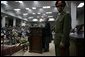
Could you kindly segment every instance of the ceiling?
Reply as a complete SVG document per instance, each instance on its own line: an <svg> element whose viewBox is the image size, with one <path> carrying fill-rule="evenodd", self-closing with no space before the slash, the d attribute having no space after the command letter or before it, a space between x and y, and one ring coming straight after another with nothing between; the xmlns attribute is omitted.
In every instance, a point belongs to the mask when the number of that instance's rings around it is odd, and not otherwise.
<svg viewBox="0 0 85 57"><path fill-rule="evenodd" d="M55 6L55 2L57 1L23 1L23 2L21 5L19 2L13 1L7 1L8 3L7 2L8 5L1 4L2 9L3 9L7 12L11 12L12 13L16 16L19 16L23 18L21 19L26 19L30 21L30 20L35 19L44 18L45 17L56 18L57 14L57 12L58 12L56 7ZM81 2L83 1L74 1L77 5ZM71 1L67 1L68 5L69 8L70 6ZM43 6L50 6L50 8L43 8ZM21 9L19 11L15 11L14 9ZM79 9L77 11L79 12L83 9ZM36 9L32 9L32 7L36 7ZM31 9L29 10L25 9L27 8ZM52 12L48 14L47 13L47 12ZM27 14L25 15L22 14ZM34 13L36 14L33 14Z"/></svg>
<svg viewBox="0 0 85 57"><path fill-rule="evenodd" d="M70 5L71 7L71 2L74 2L76 5L77 6L81 3L85 1L67 1L69 9L71 9ZM83 13L84 13L84 6L80 8L77 7L77 16L78 16Z"/></svg>
<svg viewBox="0 0 85 57"><path fill-rule="evenodd" d="M51 16L56 17L57 12L58 12L56 7L55 6L55 1L23 1L23 4L18 3L20 2L11 1L7 1L8 3L8 5L4 5L4 4L1 5L3 9L4 9L9 12L9 11L13 13L17 16L22 16L20 17L25 18L29 20L30 19L31 20L35 18L35 19L40 18L47 17L48 16L53 17ZM50 8L43 8L43 6L50 6ZM13 9L21 9L17 12ZM32 7L36 7L36 9L32 9ZM29 8L31 10L26 10L26 8ZM53 13L49 13L49 14L45 12L51 12ZM23 14L27 14L28 15L23 15ZM34 13L36 14L33 14ZM31 19L31 17L32 17L32 18Z"/></svg>

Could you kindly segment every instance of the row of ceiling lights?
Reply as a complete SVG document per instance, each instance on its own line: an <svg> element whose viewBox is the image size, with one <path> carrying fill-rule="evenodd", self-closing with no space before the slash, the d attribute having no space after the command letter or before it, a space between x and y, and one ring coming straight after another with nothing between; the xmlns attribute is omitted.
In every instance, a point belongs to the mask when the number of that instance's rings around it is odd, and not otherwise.
<svg viewBox="0 0 85 57"><path fill-rule="evenodd" d="M51 6L44 6L41 8L46 9L47 8L51 8ZM15 9L13 10L19 11L21 9ZM30 8L25 8L26 10L30 10ZM36 9L36 7L32 7L32 9Z"/></svg>
<svg viewBox="0 0 85 57"><path fill-rule="evenodd" d="M1 1L1 3L5 4L6 5L7 5L7 1ZM80 7L81 7L85 4L83 3L81 3L77 6ZM43 6L43 8L50 8L50 6ZM15 11L19 11L21 9L14 9ZM16 2L23 3L22 1L14 1ZM49 14L53 12L51 12L46 12L46 14ZM25 9L31 11L31 9L27 8ZM29 13L25 13L22 15L27 15ZM36 9L36 7L32 7L32 9ZM42 13L38 13L36 14L40 14ZM33 1L36 2L38 1ZM35 14L34 12L33 14Z"/></svg>
<svg viewBox="0 0 85 57"><path fill-rule="evenodd" d="M45 20L43 19L39 19L41 20L35 19L31 20L33 21L37 21L41 22ZM45 9L46 8L50 8L50 6L44 6L41 8ZM1 3L5 4L6 5L7 5L7 1L2 1ZM49 21L54 21L54 19L52 18L50 18ZM53 12L46 12L46 14L51 14ZM20 11L20 9L13 9L16 11ZM22 1L14 1L16 2L23 3ZM24 9L31 11L31 9L27 8ZM22 15L27 15L29 13L25 13ZM32 7L32 9L36 9L36 7ZM33 18L34 17L29 17L29 19ZM54 17L52 16L47 16L50 17ZM42 13L38 13L36 14L40 14ZM36 2L35 0L34 2ZM34 12L33 14L35 14ZM25 20L27 20L26 18ZM45 15L45 14L44 13L44 15ZM38 15L38 17L39 17L39 16ZM42 17L43 17L43 16L42 15Z"/></svg>
<svg viewBox="0 0 85 57"><path fill-rule="evenodd" d="M31 20L34 21L38 21L41 22L46 20L43 19L38 19L40 20L36 19ZM54 18L49 18L48 22L49 21L54 21Z"/></svg>
<svg viewBox="0 0 85 57"><path fill-rule="evenodd" d="M33 19L32 21L36 22L37 21L41 22L45 20L42 19L38 20L39 19ZM54 21L54 18L51 18L47 21ZM25 26L26 24L27 23L22 23L22 26Z"/></svg>
<svg viewBox="0 0 85 57"><path fill-rule="evenodd" d="M82 3L80 3L77 7L79 8L84 6L84 2ZM6 1L2 1L0 2L6 5L9 5L7 3L9 2ZM14 2L20 2L18 3L23 4L23 1L16 1ZM46 7L46 6L42 8L50 8L50 6ZM36 3L38 3L38 1L33 1ZM32 8L35 9L37 8Z"/></svg>
<svg viewBox="0 0 85 57"><path fill-rule="evenodd" d="M43 6L44 10L46 8L50 8L50 6ZM51 14L53 12L46 12L46 14ZM13 9L16 11L20 11L20 9ZM15 2L24 3L21 1L17 1ZM7 2L5 0L3 3L7 4ZM29 13L25 13L22 15L27 15ZM26 9L26 10L30 10L31 12L31 9L27 8ZM32 7L32 9L36 9L36 7ZM33 19L33 21L37 21L37 19ZM34 17L29 17L29 19L33 18ZM50 17L54 17L52 16L47 16ZM41 18L40 21L43 21ZM36 14L40 14L42 13L38 13ZM51 20L53 19L49 19L49 21ZM34 12L33 14L35 14ZM26 18L25 20L27 20ZM44 13L44 15L45 15L45 14Z"/></svg>
<svg viewBox="0 0 85 57"><path fill-rule="evenodd" d="M36 22L37 21L42 22L46 20L44 19L40 18L42 19L34 19L30 20ZM55 21L55 19L53 18L49 18L48 22L49 21ZM25 19L23 19L27 21L29 20Z"/></svg>
<svg viewBox="0 0 85 57"><path fill-rule="evenodd" d="M85 6L84 5L84 3L80 3L78 6L78 8ZM7 1L1 1L1 3L5 4L6 5L7 5ZM43 6L43 8L50 8L50 6ZM21 9L14 9L15 11L19 11ZM22 1L14 1L16 2L23 3ZM46 14L49 14L53 12L51 12L46 12ZM33 19L33 21L39 21L37 19ZM31 9L36 9L36 7L31 7L33 8ZM25 9L30 10L32 10L28 8L27 8ZM54 20L53 17L52 19L48 19L50 20ZM24 14L22 15L28 15L26 14L28 13ZM41 19L40 19L41 21L43 20ZM33 14L35 14L34 12ZM40 14L39 12L38 14ZM32 18L33 18L33 17L32 16Z"/></svg>
<svg viewBox="0 0 85 57"><path fill-rule="evenodd" d="M7 1L1 1L1 3L5 4L6 5L7 5ZM50 8L50 6L43 6L43 8ZM32 10L28 8L25 8L25 9L30 11L31 13ZM18 12L19 11L22 9L13 9ZM14 1L16 2L23 3L22 1ZM32 7L32 9L36 9L36 7ZM27 12L26 14L24 13L23 15L27 15ZM49 14L49 12L45 13L48 14ZM36 2L38 1L33 1ZM52 13L51 11L50 13ZM35 14L34 12L33 14ZM38 14L40 14L39 12Z"/></svg>
<svg viewBox="0 0 85 57"><path fill-rule="evenodd" d="M47 13L42 15L51 14L52 14L52 12L45 12ZM24 16L28 15L28 13L23 13ZM36 13L31 13L35 15ZM41 14L42 13L37 13L37 14Z"/></svg>
<svg viewBox="0 0 85 57"><path fill-rule="evenodd" d="M32 11L32 10L28 8L25 8L25 9L30 11L31 13ZM46 12L46 14L51 14L53 12ZM20 11L20 9L13 9L16 11ZM27 15L29 13L25 13L22 15ZM36 9L36 7L32 7L32 9ZM50 7L48 6L42 6L45 8L46 7ZM38 13L36 14L40 14L42 13ZM40 10L42 11L41 8ZM34 12L33 14L35 14Z"/></svg>
<svg viewBox="0 0 85 57"><path fill-rule="evenodd" d="M27 19L33 19L35 17L30 17ZM48 16L48 18L52 18L54 16ZM42 19L44 16L41 16ZM39 18L39 16L36 17Z"/></svg>

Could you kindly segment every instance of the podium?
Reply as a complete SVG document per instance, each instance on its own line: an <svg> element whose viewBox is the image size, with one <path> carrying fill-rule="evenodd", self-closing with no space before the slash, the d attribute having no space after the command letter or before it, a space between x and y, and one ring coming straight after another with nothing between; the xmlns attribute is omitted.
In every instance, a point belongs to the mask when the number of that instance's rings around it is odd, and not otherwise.
<svg viewBox="0 0 85 57"><path fill-rule="evenodd" d="M32 27L31 29L30 27L30 31L29 44L29 52L31 52L42 53L42 28L38 27Z"/></svg>

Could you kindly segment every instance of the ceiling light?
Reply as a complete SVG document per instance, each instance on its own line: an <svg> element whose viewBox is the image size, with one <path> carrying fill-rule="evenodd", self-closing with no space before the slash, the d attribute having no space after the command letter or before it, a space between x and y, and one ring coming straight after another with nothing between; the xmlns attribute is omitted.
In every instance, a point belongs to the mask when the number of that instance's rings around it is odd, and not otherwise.
<svg viewBox="0 0 85 57"><path fill-rule="evenodd" d="M38 4L38 1L34 1L35 4Z"/></svg>
<svg viewBox="0 0 85 57"><path fill-rule="evenodd" d="M21 9L14 9L15 11L19 11Z"/></svg>
<svg viewBox="0 0 85 57"><path fill-rule="evenodd" d="M27 10L29 10L29 8L24 8Z"/></svg>
<svg viewBox="0 0 85 57"><path fill-rule="evenodd" d="M51 14L53 12L46 12L46 14Z"/></svg>
<svg viewBox="0 0 85 57"><path fill-rule="evenodd" d="M33 18L34 17L29 17L29 19Z"/></svg>
<svg viewBox="0 0 85 57"><path fill-rule="evenodd" d="M33 2L37 2L39 1L35 1Z"/></svg>
<svg viewBox="0 0 85 57"><path fill-rule="evenodd" d="M38 20L41 22L45 20L43 19Z"/></svg>
<svg viewBox="0 0 85 57"><path fill-rule="evenodd" d="M50 6L43 6L43 8L50 8Z"/></svg>
<svg viewBox="0 0 85 57"><path fill-rule="evenodd" d="M36 9L36 7L32 7L32 9Z"/></svg>
<svg viewBox="0 0 85 57"><path fill-rule="evenodd" d="M40 14L42 13L38 13L36 14Z"/></svg>
<svg viewBox="0 0 85 57"><path fill-rule="evenodd" d="M45 6L43 6L43 8L48 8Z"/></svg>
<svg viewBox="0 0 85 57"><path fill-rule="evenodd" d="M2 4L9 5L7 3L9 2L5 1L1 1Z"/></svg>
<svg viewBox="0 0 85 57"><path fill-rule="evenodd" d="M28 15L28 13L24 13L23 15Z"/></svg>
<svg viewBox="0 0 85 57"><path fill-rule="evenodd" d="M38 21L38 19L33 19L33 21Z"/></svg>
<svg viewBox="0 0 85 57"><path fill-rule="evenodd" d="M28 8L24 8L29 11L30 14L32 11L32 10Z"/></svg>
<svg viewBox="0 0 85 57"><path fill-rule="evenodd" d="M16 1L14 2L18 2L22 4L24 2L20 1Z"/></svg>
<svg viewBox="0 0 85 57"><path fill-rule="evenodd" d="M19 1L19 3L24 3L21 1Z"/></svg>
<svg viewBox="0 0 85 57"><path fill-rule="evenodd" d="M54 21L54 18L49 18L48 22L49 21Z"/></svg>
<svg viewBox="0 0 85 57"><path fill-rule="evenodd" d="M78 8L85 6L84 5L84 3L80 3L78 6Z"/></svg>
<svg viewBox="0 0 85 57"><path fill-rule="evenodd" d="M50 6L47 6L47 8L50 8Z"/></svg>

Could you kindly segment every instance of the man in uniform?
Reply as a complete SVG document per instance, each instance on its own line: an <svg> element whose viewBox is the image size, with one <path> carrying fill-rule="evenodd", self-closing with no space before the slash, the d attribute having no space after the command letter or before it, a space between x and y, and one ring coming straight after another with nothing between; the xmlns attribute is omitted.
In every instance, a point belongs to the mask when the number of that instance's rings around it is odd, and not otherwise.
<svg viewBox="0 0 85 57"><path fill-rule="evenodd" d="M70 41L69 36L69 35L71 27L71 18L70 14L66 13L64 10L66 4L65 1L57 1L56 4L55 4L60 14L59 16L58 14L58 18L55 22L55 28L54 26L55 36L54 40L55 46L55 50L56 56L68 56L69 54L69 44L70 46L69 39Z"/></svg>

